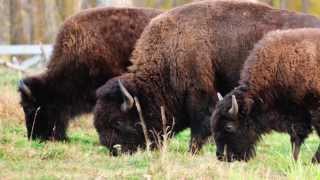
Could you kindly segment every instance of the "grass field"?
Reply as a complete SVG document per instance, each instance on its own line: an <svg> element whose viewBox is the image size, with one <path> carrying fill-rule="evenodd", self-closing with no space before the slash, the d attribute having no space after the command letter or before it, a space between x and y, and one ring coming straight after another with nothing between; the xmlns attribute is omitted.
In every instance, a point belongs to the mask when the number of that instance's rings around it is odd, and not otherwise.
<svg viewBox="0 0 320 180"><path fill-rule="evenodd" d="M40 143L35 141L31 142L27 140L22 111L19 105L19 99L16 89L16 85L17 81L21 76L11 71L0 69L0 179L121 179L240 179L295 179L299 180L304 179L320 179L320 174L319 165L312 165L310 162L311 158L317 147L319 141L317 135L312 135L303 146L301 156L299 162L293 162L291 158L291 151L288 136L274 133L265 137L259 144L257 152L257 157L253 160L247 163L238 162L234 163L226 163L217 161L215 157L215 145L207 145L198 156L191 156L187 151L188 147L189 131L187 130L179 134L173 139L169 141L168 149L151 152L139 152L131 156L127 155L123 155L119 157L109 157L107 149L99 145L97 134L92 126L92 117L88 115L80 118L73 122L69 131L70 142L66 143L60 142L56 142Z"/></svg>

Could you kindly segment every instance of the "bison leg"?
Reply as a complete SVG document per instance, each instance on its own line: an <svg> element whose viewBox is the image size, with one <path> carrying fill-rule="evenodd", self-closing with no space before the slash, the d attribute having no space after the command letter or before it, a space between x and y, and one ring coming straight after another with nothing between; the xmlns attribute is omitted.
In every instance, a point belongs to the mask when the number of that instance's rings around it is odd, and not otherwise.
<svg viewBox="0 0 320 180"><path fill-rule="evenodd" d="M291 138L292 152L294 160L297 161L299 156L301 145L302 145L304 141L312 131L312 129L310 125L310 123L299 123L294 126L292 126L292 130L290 133Z"/></svg>
<svg viewBox="0 0 320 180"><path fill-rule="evenodd" d="M312 123L318 135L319 137L320 135L320 119L318 118L320 114L319 114L318 110L317 113L313 120L313 123ZM319 145L317 150L315 154L312 159L312 163L320 163L320 145Z"/></svg>
<svg viewBox="0 0 320 180"><path fill-rule="evenodd" d="M212 108L214 107L212 96L208 98L208 94L204 93L201 93L202 95L196 97L200 97L198 99L190 98L190 99L188 103L189 108L188 109L190 119L191 137L189 148L189 150L192 154L196 154L200 151L202 147L207 141L210 135L211 135L210 130L210 116L212 112Z"/></svg>
<svg viewBox="0 0 320 180"><path fill-rule="evenodd" d="M221 143L216 142L216 149L217 147L216 153L217 159L221 161L225 161L225 154L224 156L225 150L225 145Z"/></svg>
<svg viewBox="0 0 320 180"><path fill-rule="evenodd" d="M69 123L69 119L64 113L60 113L60 118L55 119L54 123L53 132L53 140L60 141L67 141L68 139L66 133L67 128Z"/></svg>
<svg viewBox="0 0 320 180"><path fill-rule="evenodd" d="M299 156L300 150L300 149L302 142L300 139L301 138L296 137L296 138L291 137L291 142L293 157L295 161L297 161Z"/></svg>
<svg viewBox="0 0 320 180"><path fill-rule="evenodd" d="M192 134L194 135L191 135L191 138L189 148L189 152L191 152L193 154L198 154L206 140L207 140L207 138L200 135L201 136L196 135Z"/></svg>
<svg viewBox="0 0 320 180"><path fill-rule="evenodd" d="M289 131L292 148L292 152L294 160L297 161L300 153L300 148L304 141L312 131L311 122L311 115L308 110L307 110L302 107L296 106L291 110L296 112L297 113L293 116L286 117L288 118L290 123L291 123Z"/></svg>
<svg viewBox="0 0 320 180"><path fill-rule="evenodd" d="M65 122L60 122L62 123L57 123L54 128L53 135L54 140L61 141L67 141L68 139L66 134L66 130L68 125L67 124L69 123Z"/></svg>
<svg viewBox="0 0 320 180"><path fill-rule="evenodd" d="M319 137L320 135L320 110L319 108L313 111L311 111L312 117L312 125L316 131ZM312 163L320 163L320 145L319 145L317 150L312 159Z"/></svg>
<svg viewBox="0 0 320 180"><path fill-rule="evenodd" d="M191 136L189 148L189 152L190 152L193 154L198 154L202 147L208 140L208 139L210 136L210 130L208 126L209 126L210 122L208 117L203 119L205 119L206 120L198 121L191 123Z"/></svg>
<svg viewBox="0 0 320 180"><path fill-rule="evenodd" d="M312 159L312 163L320 163L320 145L319 145L317 150L315 154Z"/></svg>

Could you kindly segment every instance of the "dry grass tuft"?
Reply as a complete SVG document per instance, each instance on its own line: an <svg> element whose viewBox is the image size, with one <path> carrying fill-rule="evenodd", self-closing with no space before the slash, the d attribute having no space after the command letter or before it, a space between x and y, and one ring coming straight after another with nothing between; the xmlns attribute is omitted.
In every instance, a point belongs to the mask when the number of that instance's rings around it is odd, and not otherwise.
<svg viewBox="0 0 320 180"><path fill-rule="evenodd" d="M17 120L22 121L24 117L22 108L20 106L19 101L20 103L20 98L17 92L11 88L9 87L3 87L2 89L1 87L0 102L0 118L1 120L6 119L13 119Z"/></svg>

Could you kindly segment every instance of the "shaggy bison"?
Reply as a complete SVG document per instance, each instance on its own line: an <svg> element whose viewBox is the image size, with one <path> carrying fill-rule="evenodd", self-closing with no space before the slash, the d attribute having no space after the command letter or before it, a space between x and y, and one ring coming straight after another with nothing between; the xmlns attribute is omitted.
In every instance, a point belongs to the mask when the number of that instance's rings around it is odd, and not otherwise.
<svg viewBox="0 0 320 180"><path fill-rule="evenodd" d="M150 19L159 14L159 10L148 9L122 8L96 8L83 11L66 20L60 30L57 36L51 60L47 67L46 71L40 75L28 77L20 81L18 89L21 95L21 102L25 115L28 138L38 138L43 140L47 140L52 138L56 140L62 140L66 139L66 131L70 118L83 113L91 112L96 100L95 90L110 78L125 72L128 65L130 65L129 59L135 43L145 27L149 23Z"/></svg>
<svg viewBox="0 0 320 180"><path fill-rule="evenodd" d="M224 146L226 146L227 159L230 161L234 159L239 160L248 160L254 156L256 144L263 134L268 133L272 130L278 131L279 123L284 125L280 131L287 131L291 136L291 140L293 147L293 154L295 161L298 157L300 146L311 131L312 125L320 136L320 123L319 116L311 118L310 111L316 111L320 104L320 71L318 67L320 66L320 56L319 52L320 42L320 29L309 29L301 29L277 31L269 33L260 41L256 44L253 50L250 54L244 65L238 87L226 95L224 99L218 103L215 111L213 114L213 128L214 136L220 150L220 155L222 155ZM272 113L276 110L282 112L282 114L291 114L296 117L289 119L281 118L276 118L272 120L264 118L268 113ZM315 155L313 161L315 162L320 160L320 148Z"/></svg>
<svg viewBox="0 0 320 180"><path fill-rule="evenodd" d="M266 33L271 30L303 27L320 27L320 21L316 18L309 15L274 9L264 5L256 3L229 1L201 1L176 8L154 18L146 28L137 43L132 58L133 66L130 67L131 72L109 80L106 84L97 90L97 102L94 113L95 114L94 123L102 144L112 149L114 145L121 144L123 152L134 152L138 146L145 147L145 138L139 122L139 114L134 106L134 97L140 100L143 115L147 129L157 134L163 134L160 109L160 105L165 107L167 125L176 133L191 126L191 138L190 149L193 153L197 152L210 134L210 118L212 110L218 99L216 95L217 91L226 93L236 86L240 75L240 69L249 52L257 41ZM153 133L147 134L154 143ZM173 118L175 119L173 128Z"/></svg>

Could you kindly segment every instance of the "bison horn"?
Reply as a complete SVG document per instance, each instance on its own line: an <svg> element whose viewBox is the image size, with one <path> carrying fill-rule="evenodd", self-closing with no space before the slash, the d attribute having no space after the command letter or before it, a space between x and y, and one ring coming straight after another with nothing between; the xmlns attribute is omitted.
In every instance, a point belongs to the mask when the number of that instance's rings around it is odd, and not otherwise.
<svg viewBox="0 0 320 180"><path fill-rule="evenodd" d="M223 99L223 97L218 91L217 96L219 101L222 101Z"/></svg>
<svg viewBox="0 0 320 180"><path fill-rule="evenodd" d="M25 84L23 80L20 80L18 86L19 91L20 91L25 94L29 97L32 97L32 93L29 87Z"/></svg>
<svg viewBox="0 0 320 180"><path fill-rule="evenodd" d="M232 106L229 110L229 114L233 116L236 116L238 113L238 105L235 95L232 95Z"/></svg>
<svg viewBox="0 0 320 180"><path fill-rule="evenodd" d="M134 100L130 93L128 91L124 86L120 80L118 80L119 86L122 93L126 100L124 102L121 106L121 110L124 111L126 111L132 108L134 104Z"/></svg>

